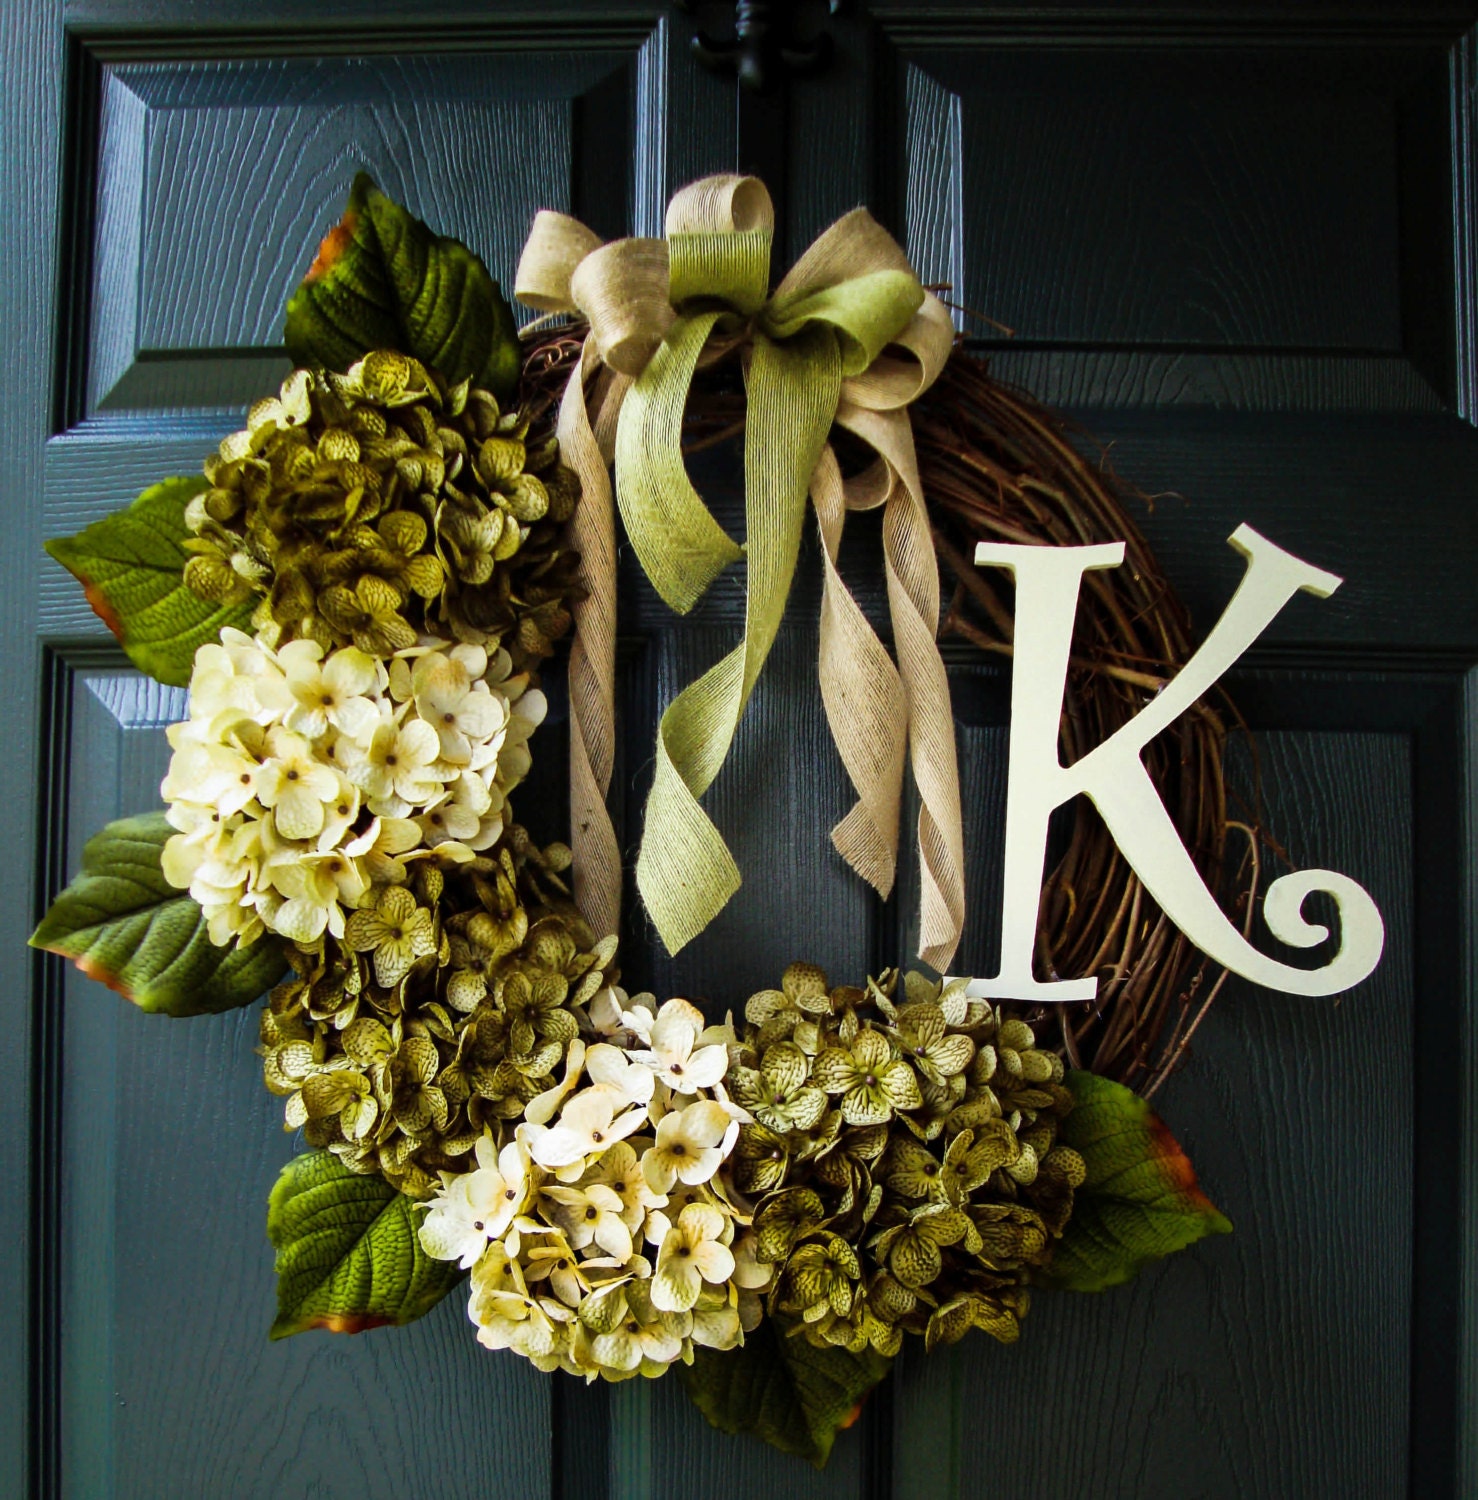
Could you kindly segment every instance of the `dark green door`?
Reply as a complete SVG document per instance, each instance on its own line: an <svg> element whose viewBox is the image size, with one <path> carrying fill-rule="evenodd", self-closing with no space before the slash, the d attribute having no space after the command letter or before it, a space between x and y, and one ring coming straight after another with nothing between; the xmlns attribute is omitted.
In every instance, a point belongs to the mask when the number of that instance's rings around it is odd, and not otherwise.
<svg viewBox="0 0 1478 1500"><path fill-rule="evenodd" d="M695 19L655 1L26 0L3 18L0 471L5 519L0 802L7 814L0 1094L11 1180L0 1207L0 1493L45 1497L782 1497L1435 1497L1474 1493L1474 964L1473 787L1478 364L1472 5L1017 5L880 2L831 20L819 0L794 5L800 33L834 36L831 66L756 103L689 57L694 26L725 32L732 7L704 0ZM180 697L135 675L40 542L115 509L158 475L188 471L280 373L279 310L360 167L506 279L536 207L568 208L605 235L656 232L673 187L733 165L762 171L778 194L787 260L839 213L864 200L898 232L923 276L1016 333L967 319L997 371L1084 417L1124 474L1157 499L1145 529L1204 630L1241 572L1224 540L1240 520L1349 581L1333 600L1292 605L1233 685L1257 736L1272 823L1297 863L1344 870L1372 891L1388 924L1387 956L1374 978L1335 1004L1230 987L1159 1102L1237 1230L1098 1298L1040 1298L1015 1349L975 1336L950 1353L906 1359L821 1474L703 1425L673 1380L590 1390L478 1349L456 1296L410 1330L265 1342L273 1293L263 1200L292 1143L261 1084L252 1011L182 1025L147 1017L23 945L29 925L103 820L152 807ZM625 967L635 983L733 1006L802 955L845 977L911 957L910 875L883 906L843 870L826 833L851 802L814 686L817 557L804 559L789 622L709 805L750 882L708 934L670 961L632 913ZM658 707L738 638L743 595L723 586L687 621L666 613L631 571L623 585L623 734L616 819L633 848ZM960 971L990 973L1005 747L999 671L960 651L952 660L975 898ZM520 813L557 825L563 728L554 722ZM710 473L719 518L735 520L738 475ZM865 603L882 595L861 550L850 572Z"/></svg>

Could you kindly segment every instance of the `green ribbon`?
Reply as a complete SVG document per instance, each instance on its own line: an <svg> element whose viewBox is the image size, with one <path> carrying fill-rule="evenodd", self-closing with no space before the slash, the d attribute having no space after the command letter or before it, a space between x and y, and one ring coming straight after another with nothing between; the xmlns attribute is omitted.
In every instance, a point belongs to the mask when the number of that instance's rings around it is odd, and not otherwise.
<svg viewBox="0 0 1478 1500"><path fill-rule="evenodd" d="M665 946L674 954L709 924L741 884L739 869L699 801L718 774L783 617L798 554L810 482L837 410L843 378L860 375L909 324L926 294L912 271L877 267L862 244L853 255L843 220L814 245L773 298L769 297L770 228L669 232L670 301L677 314L622 405L615 444L617 500L633 547L658 594L677 612L687 613L726 565L748 555L745 636L740 645L672 700L659 724L654 777L636 870L639 891ZM691 381L702 352L714 336L747 342L745 374L748 409L744 453L747 547L741 548L720 527L688 479L681 451L682 422Z"/></svg>

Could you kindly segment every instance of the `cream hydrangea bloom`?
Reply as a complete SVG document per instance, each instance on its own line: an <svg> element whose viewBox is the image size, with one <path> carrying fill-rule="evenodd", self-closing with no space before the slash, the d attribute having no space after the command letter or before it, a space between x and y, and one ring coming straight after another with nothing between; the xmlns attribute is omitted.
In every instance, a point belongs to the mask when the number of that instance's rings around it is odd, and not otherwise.
<svg viewBox="0 0 1478 1500"><path fill-rule="evenodd" d="M204 912L212 942L245 944L269 930L303 944L345 935L349 913L374 903L376 888L402 883L408 861L425 858L457 864L492 846L503 832L505 800L528 760L503 755L511 732L519 744L544 710L525 680L511 679L506 659L490 659L483 649L427 640L385 665L352 645L327 654L313 641L295 640L273 650L266 639L229 628L195 654L187 719L167 731L173 757L161 789L176 835L166 845L161 867L170 883L189 890Z"/></svg>
<svg viewBox="0 0 1478 1500"><path fill-rule="evenodd" d="M653 1070L673 1092L687 1094L713 1087L724 1077L729 1065L728 1050L723 1044L700 1045L707 1027L702 1012L685 1000L672 998L658 1011L650 1031L650 1049L633 1052L634 1059Z"/></svg>
<svg viewBox="0 0 1478 1500"><path fill-rule="evenodd" d="M775 1268L756 1259L744 1201L720 1176L747 1113L727 1098L718 1082L677 1091L663 1079L662 1061L710 1063L704 1052L726 1056L731 1027L707 1028L699 1011L684 1001L671 1001L660 1009L646 995L633 1002L612 990L570 1047L563 1080L530 1101L511 1135L525 1165L520 1208L510 1218L493 1217L489 1183L491 1140L478 1146L478 1167L459 1176L444 1173L442 1188L428 1206L420 1237L426 1253L448 1260L474 1256L469 1313L485 1347L513 1349L544 1370L560 1368L589 1380L659 1376L676 1360L691 1360L693 1347L732 1348L755 1326Z"/></svg>
<svg viewBox="0 0 1478 1500"><path fill-rule="evenodd" d="M689 1311L695 1306L704 1284L723 1285L735 1270L734 1256L723 1241L726 1232L732 1236L732 1223L714 1203L692 1203L684 1207L676 1222L663 1237L651 1290L654 1306L669 1312Z"/></svg>
<svg viewBox="0 0 1478 1500"><path fill-rule="evenodd" d="M665 1115L658 1125L655 1142L642 1157L642 1170L650 1187L657 1193L669 1193L678 1180L688 1186L700 1185L713 1177L725 1155L721 1147L729 1127L731 1117L717 1101L702 1100Z"/></svg>
<svg viewBox="0 0 1478 1500"><path fill-rule="evenodd" d="M557 1125L541 1129L537 1127L531 1141L531 1154L538 1165L552 1170L580 1163L582 1173L589 1157L598 1156L608 1147L634 1133L647 1121L647 1110L642 1106L628 1108L628 1096L620 1090L604 1084L596 1084L575 1095L564 1107Z"/></svg>
<svg viewBox="0 0 1478 1500"><path fill-rule="evenodd" d="M437 1258L458 1260L464 1270L473 1266L491 1244L506 1234L516 1216L522 1212L532 1189L528 1156L521 1142L515 1139L498 1151L486 1134L474 1147L478 1168L465 1174L443 1174L443 1190L418 1231L424 1247Z"/></svg>

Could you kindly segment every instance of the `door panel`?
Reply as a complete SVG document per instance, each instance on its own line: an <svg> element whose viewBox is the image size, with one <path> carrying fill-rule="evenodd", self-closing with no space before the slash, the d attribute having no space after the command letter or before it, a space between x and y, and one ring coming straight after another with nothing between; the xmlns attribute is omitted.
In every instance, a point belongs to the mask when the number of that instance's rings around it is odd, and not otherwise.
<svg viewBox="0 0 1478 1500"><path fill-rule="evenodd" d="M1037 45L991 37L941 48L907 33L890 64L903 105L902 205L910 255L955 285L957 299L978 315L965 321L1001 372L1063 405L1436 411L1452 401L1453 345L1441 302L1450 299L1452 228L1446 51L1394 36L1376 46L1361 36L1316 47L1282 36L1256 49L1134 36L1128 27L1112 46L1077 50L1070 31L1045 29Z"/></svg>
<svg viewBox="0 0 1478 1500"><path fill-rule="evenodd" d="M617 228L624 223L631 119L637 108L634 60L618 51L454 57L276 59L227 63L143 63L103 66L87 413L206 406L240 407L282 378L289 366L279 353L282 309L327 229L342 211L347 182L362 168L394 199L411 203L440 232L464 241L507 279L532 216L541 206L573 211L580 187L576 164L594 149L620 176L591 183L582 211Z"/></svg>
<svg viewBox="0 0 1478 1500"><path fill-rule="evenodd" d="M526 223L545 204L575 212L607 234L657 229L669 187L665 127L670 66L665 24L621 10L587 48L571 47L554 5L539 23L471 49L423 40L407 56L338 57L331 38L301 57L274 56L270 33L201 50L180 33L73 43L78 169L67 185L77 245L72 323L83 335L58 372L60 421L45 449L44 535L75 532L165 473L189 472L289 366L280 348L280 308L362 168L442 230L475 246L508 284ZM76 1495L442 1494L527 1496L553 1493L563 1444L551 1440L554 1384L521 1361L490 1360L474 1341L458 1294L399 1338L265 1340L274 1284L262 1220L267 1191L295 1146L261 1084L254 1011L201 1020L196 1026L133 1027L116 998L74 972L46 966L36 1099L47 1114L38 1138L37 1244L46 1283L33 1316L37 1356L31 1476L38 1493ZM71 582L39 554L39 536L25 544L30 607L44 646L44 735L54 765L40 841L49 870L75 869L85 837L108 819L156 805L168 751L161 732L184 702L129 671ZM565 769L556 671L548 749L527 794L555 805L543 833L558 834ZM686 110L690 123L715 113L708 99ZM702 130L687 131L683 149L705 152Z"/></svg>
<svg viewBox="0 0 1478 1500"><path fill-rule="evenodd" d="M879 61L906 126L893 196L913 255L967 290L963 301L1014 329L1014 338L965 319L995 371L1075 410L1119 472L1156 498L1143 528L1204 632L1243 572L1224 539L1241 519L1349 580L1330 601L1292 603L1253 655L1278 673L1241 673L1234 690L1260 741L1270 822L1297 864L1364 872L1388 921L1388 953L1375 977L1336 1005L1318 1008L1233 984L1212 1012L1162 1107L1238 1231L1097 1302L1039 1299L1016 1350L959 1348L948 1371L918 1359L898 1386L894 1451L940 1456L938 1469L895 1468L895 1491L1040 1495L1450 1493L1457 1479L1459 1216L1436 1206L1437 1181L1469 1180L1457 1153L1467 979L1431 903L1471 865L1456 767L1472 754L1458 712L1478 637L1469 573L1474 434L1453 410L1461 382L1454 310L1471 294L1453 258L1451 143L1467 139L1457 32L1361 26L1332 7L1274 27L1216 12L1159 12L1120 26L1019 15L985 19L895 5L882 15ZM971 1468L978 1414L989 1410L1012 1435L982 1481ZM992 860L1001 816L986 803L971 861ZM990 780L990 754L962 727L970 785ZM967 931L968 971L992 959L994 933ZM1369 1307L1371 1277L1390 1275L1391 1297ZM1393 1101L1378 1122L1367 1117L1375 1097Z"/></svg>
<svg viewBox="0 0 1478 1500"><path fill-rule="evenodd" d="M1154 504L1144 530L1204 632L1241 577L1225 538L1239 520L1349 580L1329 602L1294 602L1232 684L1258 740L1269 822L1298 865L1330 865L1368 885L1388 922L1382 969L1340 1003L1299 1001L1231 984L1159 1102L1237 1230L1098 1298L1040 1297L1013 1350L975 1338L946 1355L907 1357L822 1474L704 1425L674 1380L589 1389L477 1348L458 1294L411 1329L264 1343L273 1292L263 1199L293 1145L260 1081L253 1012L177 1025L138 1015L70 970L22 956L27 900L0 909L10 1038L0 1083L13 1152L30 1164L30 1203L0 1206L0 1230L30 1252L0 1265L0 1491L44 1496L355 1495L967 1497L1457 1495L1471 1489L1468 1263L1473 877L1474 486L1472 5L1423 2L1387 16L1328 3L1254 15L1233 4L987 8L960 0L889 0L827 22L821 4L798 7L802 32L830 28L834 63L757 104L695 66L689 34L730 24L716 0L689 19L655 0L409 7L372 0L77 0L23 7L0 33L5 73L0 333L17 362L0 424L9 581L0 596L7 734L0 792L33 843L38 906L75 870L83 838L108 818L154 806L176 699L134 675L39 539L78 530L165 473L188 472L280 373L279 309L362 166L437 228L472 243L507 285L533 207L569 207L604 235L658 232L669 191L714 169L761 169L778 191L785 263L838 214L865 200L897 231L924 277L953 285L959 326L999 373L1074 411ZM908 827L895 897L880 903L844 870L827 837L851 796L824 727L814 671L820 563L808 536L786 624L708 806L739 860L746 885L707 934L669 959L630 899L624 956L628 981L734 1008L799 955L850 978L910 959L917 915ZM683 621L667 612L624 557L617 834L634 857L659 709L739 638L742 568ZM948 646L966 799L971 914L959 967L989 973L996 950L1008 671ZM539 835L560 832L565 723L557 665L535 773L516 805ZM850 518L842 570L870 617L887 626L875 517ZM731 533L743 532L737 453L705 455L699 481Z"/></svg>
<svg viewBox="0 0 1478 1500"><path fill-rule="evenodd" d="M450 1298L398 1339L264 1339L275 1287L262 1222L266 1194L296 1146L265 1103L255 1054L256 1011L249 1009L178 1025L138 1026L104 987L68 968L63 989L62 1162L62 1494L178 1497L310 1493L417 1493L430 1473L491 1476L466 1492L514 1497L548 1492L549 1383L523 1361L489 1361L470 1335L461 1297ZM169 760L161 729L184 715L185 696L123 669L58 665L58 693L66 695L72 775L66 818L69 869L76 869L83 841L103 823L158 804L158 785Z"/></svg>
<svg viewBox="0 0 1478 1500"><path fill-rule="evenodd" d="M966 1342L943 1356L911 1359L899 1396L895 1451L916 1456L897 1470L897 1496L1010 1494L1033 1500L1092 1494L1297 1496L1404 1493L1409 1449L1410 1309L1414 1058L1411 858L1391 860L1410 824L1413 774L1411 738L1398 733L1332 733L1259 729L1257 741L1270 826L1298 832L1289 850L1295 865L1328 864L1367 885L1388 924L1385 957L1373 980L1339 1003L1302 1002L1232 981L1196 1036L1192 1059L1156 1100L1236 1232L1145 1271L1129 1286L1101 1296L1039 1295L1013 1349ZM1005 776L1006 729L986 727L961 734L972 788ZM993 962L995 935L974 934L963 969L972 973ZM999 816L971 863L998 867ZM1241 744L1232 757L1231 783L1249 791L1250 761ZM956 676L957 701L969 701L969 686Z"/></svg>

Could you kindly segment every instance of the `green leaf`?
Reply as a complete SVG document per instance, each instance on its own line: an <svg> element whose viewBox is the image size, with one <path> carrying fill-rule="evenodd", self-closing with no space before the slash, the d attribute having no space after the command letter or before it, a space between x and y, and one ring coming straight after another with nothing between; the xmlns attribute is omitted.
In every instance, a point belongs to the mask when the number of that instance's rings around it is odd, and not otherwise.
<svg viewBox="0 0 1478 1500"><path fill-rule="evenodd" d="M84 846L81 872L58 897L30 939L31 945L70 958L85 975L103 982L146 1011L181 1017L217 1013L252 1003L274 984L287 967L280 940L268 934L247 947L218 947L210 941L203 911L193 899L167 882L160 867L164 842L175 833L161 811L110 823Z"/></svg>
<svg viewBox="0 0 1478 1500"><path fill-rule="evenodd" d="M1186 1154L1145 1100L1121 1085L1089 1072L1073 1071L1064 1080L1076 1099L1075 1107L1059 1127L1057 1140L1079 1152L1087 1166L1086 1179L1076 1191L1072 1216L1048 1266L1040 1278L1042 1284L1067 1290L1098 1291L1125 1282L1151 1261L1183 1249L1210 1234L1230 1233L1232 1226L1198 1186L1195 1172Z"/></svg>
<svg viewBox="0 0 1478 1500"><path fill-rule="evenodd" d="M276 1252L278 1314L269 1334L275 1340L314 1328L352 1333L378 1326L406 1324L428 1312L463 1276L456 1264L431 1258L420 1246L412 1201L378 1176L354 1174L327 1150L297 1156L284 1167L269 1197L267 1230Z"/></svg>
<svg viewBox="0 0 1478 1500"><path fill-rule="evenodd" d="M187 501L209 486L203 476L169 478L147 489L127 508L96 522L76 536L48 540L45 550L78 578L93 609L119 640L136 667L169 686L188 686L195 651L201 644L217 641L225 625L250 630L251 604L223 605L201 600L184 585L182 575L187 558L181 543L189 535L184 516Z"/></svg>
<svg viewBox="0 0 1478 1500"><path fill-rule="evenodd" d="M800 1335L786 1336L784 1325L769 1317L747 1336L743 1346L726 1352L695 1347L693 1365L682 1369L689 1395L712 1425L728 1433L749 1433L820 1468L826 1464L837 1432L855 1422L865 1395L887 1374L892 1361L869 1350L856 1356L839 1347L815 1348Z"/></svg>
<svg viewBox="0 0 1478 1500"><path fill-rule="evenodd" d="M367 174L357 174L343 219L323 240L314 263L286 306L285 343L297 365L321 365L341 372L372 349L393 349L415 357L455 383L469 377L505 402L514 394L522 355L512 310L482 261L461 242L439 236L376 188Z"/></svg>

